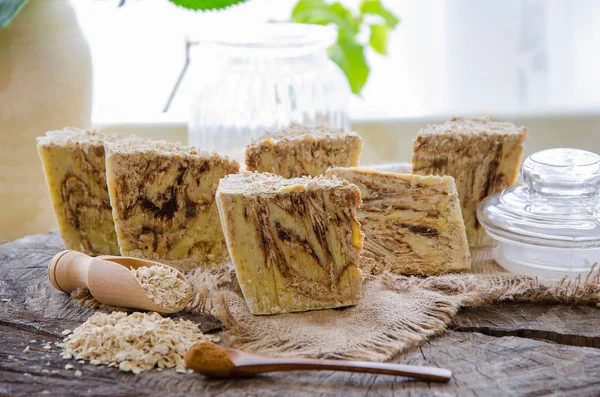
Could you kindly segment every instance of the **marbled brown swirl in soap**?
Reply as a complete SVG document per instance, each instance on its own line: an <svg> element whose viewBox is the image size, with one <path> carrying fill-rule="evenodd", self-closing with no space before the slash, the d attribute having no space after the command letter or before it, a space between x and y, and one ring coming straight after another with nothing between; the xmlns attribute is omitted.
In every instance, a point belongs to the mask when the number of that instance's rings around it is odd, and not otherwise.
<svg viewBox="0 0 600 397"><path fill-rule="evenodd" d="M484 198L515 184L523 150L523 142L528 134L524 128L517 128L514 124L495 122L485 118L471 119L453 118L443 124L430 126L421 130L414 143L412 166L413 173L424 175L447 175L455 177L468 239L471 246L489 245L492 241L478 222L476 213L479 205Z"/></svg>
<svg viewBox="0 0 600 397"><path fill-rule="evenodd" d="M119 254L106 181L104 143L119 138L93 131L65 129L65 130L48 132L46 136L38 139L38 150L43 166L61 234L67 249L77 250L92 255L108 254L115 255Z"/></svg>
<svg viewBox="0 0 600 397"><path fill-rule="evenodd" d="M268 132L250 143L245 150L246 166L249 171L267 172L272 173L288 178L322 175L330 166L354 166L358 165L362 150L362 140L358 134L337 129L331 129L320 127L307 127L294 125L288 128Z"/></svg>
<svg viewBox="0 0 600 397"><path fill-rule="evenodd" d="M362 168L346 168L340 167L329 169L325 175L344 179L360 187L363 203L356 213L365 234L364 246L360 264L363 272L377 274L387 271L404 274L431 275L445 272L467 270L470 266L470 257L455 184L453 178L447 177L389 173Z"/></svg>
<svg viewBox="0 0 600 397"><path fill-rule="evenodd" d="M154 142L141 139L116 141L107 147L107 172L109 188L121 253L125 255L146 258L165 262L182 270L190 270L199 266L224 263L227 259L227 253L214 199L214 195L220 178L239 170L239 164L225 157L201 152L191 148L164 142Z"/></svg>
<svg viewBox="0 0 600 397"><path fill-rule="evenodd" d="M356 217L356 211L361 201L360 192L356 186L340 181L331 181L324 178L306 178L286 179L270 174L248 173L232 175L222 180L217 195L217 201L231 258L235 265L239 282L250 309L255 314L268 314L345 306L356 304L361 294L361 273L358 267L363 238Z"/></svg>

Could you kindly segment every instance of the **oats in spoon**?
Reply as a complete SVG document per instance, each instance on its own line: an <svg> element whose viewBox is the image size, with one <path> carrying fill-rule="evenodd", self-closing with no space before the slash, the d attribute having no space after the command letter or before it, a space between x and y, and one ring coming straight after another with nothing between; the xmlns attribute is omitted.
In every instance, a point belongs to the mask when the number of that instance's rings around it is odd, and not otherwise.
<svg viewBox="0 0 600 397"><path fill-rule="evenodd" d="M148 267L141 267L130 270L139 281L144 291L151 300L158 306L168 309L172 309L180 307L185 304L187 299L189 298L190 286L181 273L175 269L168 266L159 265L155 265Z"/></svg>

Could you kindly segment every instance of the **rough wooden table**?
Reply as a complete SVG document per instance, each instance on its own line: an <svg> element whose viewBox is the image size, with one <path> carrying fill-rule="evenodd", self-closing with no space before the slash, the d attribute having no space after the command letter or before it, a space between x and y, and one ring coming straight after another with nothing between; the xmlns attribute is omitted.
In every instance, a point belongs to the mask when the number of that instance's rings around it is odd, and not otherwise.
<svg viewBox="0 0 600 397"><path fill-rule="evenodd" d="M117 369L63 360L57 347L45 350L41 343L61 341L63 329L72 329L84 321L93 311L73 303L68 296L53 289L47 280L46 267L51 257L62 248L62 242L56 232L45 235L31 236L0 246L0 395L42 395L65 396L69 395L124 396L272 396L291 395L388 396L399 395L422 396L538 396L543 395L600 396L600 310L592 307L542 306L514 304L462 311L445 334L397 358L396 362L440 366L453 370L454 377L449 384L428 383L395 377L327 372L272 374L248 379L226 380L210 380L196 374L179 374L169 370L161 372L151 371L136 375L121 372ZM219 331L219 321L209 316L194 316L204 332ZM67 362L75 366L71 371L63 369ZM81 370L81 377L75 376L75 369Z"/></svg>

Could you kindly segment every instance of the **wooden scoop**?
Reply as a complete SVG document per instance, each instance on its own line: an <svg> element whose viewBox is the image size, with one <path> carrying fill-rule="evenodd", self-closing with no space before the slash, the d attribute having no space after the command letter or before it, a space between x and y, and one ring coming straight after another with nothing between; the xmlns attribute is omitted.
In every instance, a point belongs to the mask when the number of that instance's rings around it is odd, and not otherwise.
<svg viewBox="0 0 600 397"><path fill-rule="evenodd" d="M245 377L268 372L310 370L326 370L369 373L410 377L427 381L448 382L452 376L452 372L447 369L432 367L385 363L333 360L294 358L271 358L243 352L238 350L222 348L211 342L202 342L193 346L186 354L185 361L187 367L206 376L223 378L232 377Z"/></svg>
<svg viewBox="0 0 600 397"><path fill-rule="evenodd" d="M53 257L48 266L48 276L51 283L55 288L63 292L69 292L78 288L87 288L96 300L107 305L148 310L163 313L174 313L182 310L191 297L192 287L188 289L189 295L179 307L167 308L159 306L152 301L144 291L139 281L130 270L145 266L168 266L163 264L147 260L135 258L114 256L107 256L91 257L85 254L75 251L66 250L59 253Z"/></svg>

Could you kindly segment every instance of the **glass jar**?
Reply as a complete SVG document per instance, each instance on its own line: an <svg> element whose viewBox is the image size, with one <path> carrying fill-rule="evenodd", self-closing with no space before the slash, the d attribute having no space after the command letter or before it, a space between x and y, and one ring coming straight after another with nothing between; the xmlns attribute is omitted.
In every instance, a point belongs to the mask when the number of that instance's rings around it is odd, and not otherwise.
<svg viewBox="0 0 600 397"><path fill-rule="evenodd" d="M188 142L202 149L228 155L243 164L245 146L253 139L269 129L287 127L293 123L303 125L320 125L348 130L350 126L347 113L350 90L346 79L340 68L328 58L327 48L335 43L337 34L334 28L316 25L284 23L271 23L259 26L249 31L238 31L235 35L213 42L211 46L204 45L204 59L209 59L213 67L211 73L204 73L199 80L192 102L188 128Z"/></svg>
<svg viewBox="0 0 600 397"><path fill-rule="evenodd" d="M488 234L497 241L493 254L495 260L507 270L546 279L559 280L566 276L571 278L586 277L596 262L600 263L600 155L582 150L559 148L538 152L525 159L521 171L524 183L504 190L483 200L478 209L478 218Z"/></svg>

